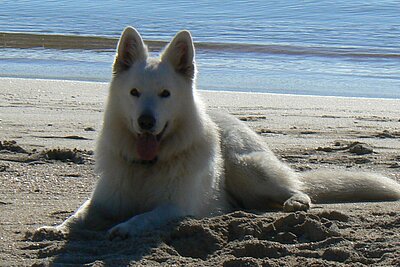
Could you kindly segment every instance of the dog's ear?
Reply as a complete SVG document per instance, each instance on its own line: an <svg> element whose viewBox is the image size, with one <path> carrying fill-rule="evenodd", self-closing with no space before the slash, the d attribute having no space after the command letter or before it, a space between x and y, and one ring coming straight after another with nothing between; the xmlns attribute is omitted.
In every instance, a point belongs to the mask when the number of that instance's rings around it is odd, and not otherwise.
<svg viewBox="0 0 400 267"><path fill-rule="evenodd" d="M148 54L147 52L147 48L144 43L140 35L137 30L132 27L128 27L124 29L124 30L119 40L117 48L117 54L114 62L113 69L113 73L118 73L128 69L137 61L146 59Z"/></svg>
<svg viewBox="0 0 400 267"><path fill-rule="evenodd" d="M172 64L172 65L177 72L181 74L185 77L189 79L193 79L195 75L195 65L194 58L195 52L193 42L191 35L189 31L184 30L177 33L176 35L166 48L161 57L161 61L167 61Z"/></svg>

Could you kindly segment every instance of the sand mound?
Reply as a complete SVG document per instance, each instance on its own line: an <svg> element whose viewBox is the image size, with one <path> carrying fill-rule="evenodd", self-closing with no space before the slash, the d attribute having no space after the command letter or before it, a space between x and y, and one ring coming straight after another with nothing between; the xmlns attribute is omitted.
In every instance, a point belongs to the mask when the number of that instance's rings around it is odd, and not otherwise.
<svg viewBox="0 0 400 267"><path fill-rule="evenodd" d="M25 249L36 251L38 258L46 259L45 263L58 264L93 264L97 266L115 266L133 263L148 265L171 264L183 265L190 264L206 266L277 266L297 264L318 264L314 266L335 266L343 263L363 265L368 264L393 264L393 258L384 255L393 249L372 243L368 245L374 247L374 252L366 248L367 244L362 242L354 244L346 229L350 227L351 220L346 214L336 211L325 210L311 213L299 212L287 214L281 213L269 213L261 215L240 211L211 218L199 219L184 219L153 232L148 232L129 240L119 241L107 241L105 232L84 232L74 233L67 239L61 238L53 233L43 236L41 241L32 241L32 233L28 232L26 238L30 243ZM388 223L392 226L399 223L399 217Z"/></svg>

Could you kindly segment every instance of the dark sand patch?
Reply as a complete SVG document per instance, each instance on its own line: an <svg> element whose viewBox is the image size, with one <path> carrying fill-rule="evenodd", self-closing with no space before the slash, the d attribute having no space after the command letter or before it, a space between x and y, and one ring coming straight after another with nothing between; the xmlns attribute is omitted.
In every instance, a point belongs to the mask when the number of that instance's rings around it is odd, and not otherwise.
<svg viewBox="0 0 400 267"><path fill-rule="evenodd" d="M17 146L17 142L14 140L3 140L5 141L0 141L0 151L2 150L11 151L9 152L23 153L27 153L27 151L18 145Z"/></svg>
<svg viewBox="0 0 400 267"><path fill-rule="evenodd" d="M373 150L368 144L359 142L340 141L336 141L333 145L334 146L323 147L319 147L315 150L319 151L328 152L345 151L357 155L361 155L370 154L374 152Z"/></svg>
<svg viewBox="0 0 400 267"><path fill-rule="evenodd" d="M42 161L48 160L52 161L53 160L65 162L71 162L77 164L83 164L88 157L89 156L93 155L93 151L81 150L74 148L75 149L63 148L45 149L41 151L35 150L37 149L31 150L25 149L18 145L16 141L12 140L13 141L6 141L0 142L0 151L6 152L0 154L0 160L5 161L17 162L26 163L31 163L35 162L39 164ZM6 166L0 166L0 171L5 171Z"/></svg>
<svg viewBox="0 0 400 267"><path fill-rule="evenodd" d="M260 115L249 115L247 116L243 116L237 117L242 121L257 121L264 120L268 117Z"/></svg>

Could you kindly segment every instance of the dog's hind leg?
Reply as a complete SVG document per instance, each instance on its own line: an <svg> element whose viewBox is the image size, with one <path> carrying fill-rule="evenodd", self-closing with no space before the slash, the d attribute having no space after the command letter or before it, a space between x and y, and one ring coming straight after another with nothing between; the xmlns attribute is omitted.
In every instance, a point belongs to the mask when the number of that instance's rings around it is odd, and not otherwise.
<svg viewBox="0 0 400 267"><path fill-rule="evenodd" d="M251 209L264 210L274 208L282 208L287 211L309 210L311 203L309 196L301 191L302 183L299 179L297 174L285 164L275 157L271 151L257 151L246 154L231 154L225 158L225 173L226 189L230 198L231 202L242 208Z"/></svg>
<svg viewBox="0 0 400 267"><path fill-rule="evenodd" d="M262 138L258 135L245 124L236 118L228 114L220 112L210 112L210 114L219 127L221 138L221 145L224 162L225 174L225 183L227 195L232 204L242 208L263 210L280 207L287 211L304 210L309 209L311 201L307 194L302 192L302 183L297 174L284 163L279 160L267 146Z"/></svg>

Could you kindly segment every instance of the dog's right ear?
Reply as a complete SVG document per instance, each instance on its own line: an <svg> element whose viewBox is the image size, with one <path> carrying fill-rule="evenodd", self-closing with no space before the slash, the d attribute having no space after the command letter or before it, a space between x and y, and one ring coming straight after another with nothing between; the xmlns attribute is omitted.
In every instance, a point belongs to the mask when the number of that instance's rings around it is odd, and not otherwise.
<svg viewBox="0 0 400 267"><path fill-rule="evenodd" d="M177 72L181 74L186 78L193 80L195 76L195 63L194 59L195 55L195 50L193 42L192 37L189 31L184 30L177 33L176 35L166 48L161 57L161 61L168 61L174 68Z"/></svg>
<svg viewBox="0 0 400 267"><path fill-rule="evenodd" d="M119 40L117 48L117 54L114 62L113 69L113 73L115 74L128 69L137 61L142 60L146 60L148 54L147 49L140 35L137 30L132 27L128 27L124 29L124 30Z"/></svg>

